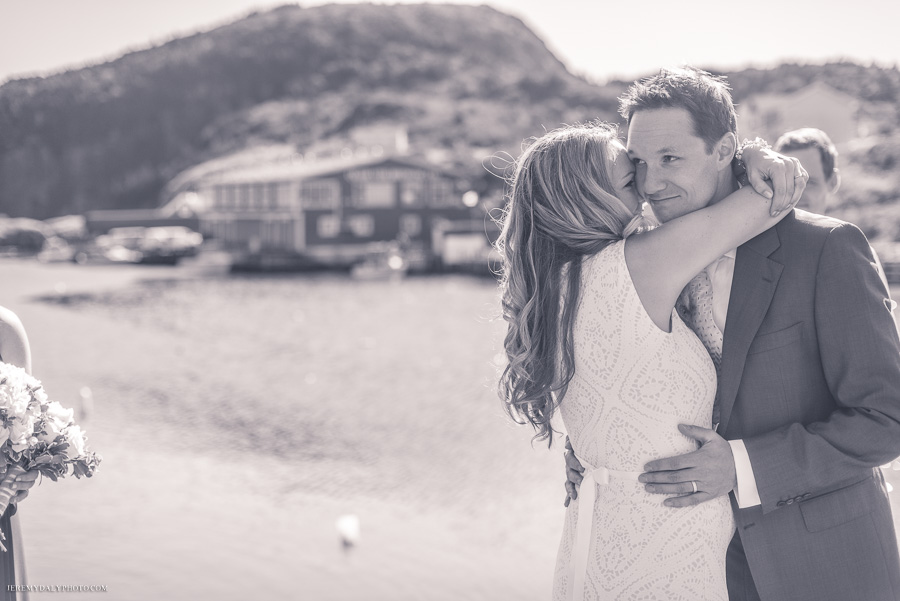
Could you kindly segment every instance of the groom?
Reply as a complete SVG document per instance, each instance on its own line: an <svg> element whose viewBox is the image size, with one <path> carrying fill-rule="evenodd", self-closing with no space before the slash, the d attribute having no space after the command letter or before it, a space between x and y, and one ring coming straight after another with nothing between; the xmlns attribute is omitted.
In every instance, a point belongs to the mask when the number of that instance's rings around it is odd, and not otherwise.
<svg viewBox="0 0 900 601"><path fill-rule="evenodd" d="M726 558L730 601L793 601L900 600L900 561L886 487L878 466L900 456L900 343L890 310L889 294L879 276L867 240L854 225L797 210L773 227L707 267L712 283L712 315L718 337L724 334L716 403L717 431L680 425L683 433L702 442L699 451L650 462L640 478L649 492L670 495L663 503L680 508L730 493L737 529ZM628 152L635 163L637 186L663 223L718 201L738 185L730 171L718 171L700 155L718 144L736 142L735 112L726 83L701 70L670 70L633 85L622 99L621 112L628 123Z"/></svg>

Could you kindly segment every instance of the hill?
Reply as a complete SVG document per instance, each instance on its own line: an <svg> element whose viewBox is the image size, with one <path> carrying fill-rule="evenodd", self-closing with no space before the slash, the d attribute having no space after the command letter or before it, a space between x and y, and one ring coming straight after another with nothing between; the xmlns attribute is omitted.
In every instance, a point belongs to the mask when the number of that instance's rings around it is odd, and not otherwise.
<svg viewBox="0 0 900 601"><path fill-rule="evenodd" d="M386 121L405 123L413 146L455 149L461 157L472 147L492 148L540 131L543 125L600 116L613 118L617 91L593 86L571 74L519 20L486 7L439 5L333 5L311 8L287 6L248 17L215 30L183 38L103 64L44 78L12 80L0 88L0 203L6 213L42 218L94 208L154 207L166 182L180 171L199 162L257 143L289 143L301 147L367 123Z"/></svg>
<svg viewBox="0 0 900 601"><path fill-rule="evenodd" d="M500 183L483 169L480 158L502 151L517 156L523 139L564 123L594 119L616 120L617 98L630 82L613 81L599 87L573 75L520 20L483 5L364 5L288 6L254 14L214 30L181 38L101 64L46 77L14 80L0 86L0 211L13 216L44 218L96 209L156 207L167 198L166 184L191 167L261 148L261 154L303 149L374 124L400 124L407 130L412 153L440 150L447 164L469 175L474 188L482 192ZM900 158L900 70L844 62L822 65L783 65L770 70L750 69L728 73L737 102L752 94L790 92L820 80L859 99L861 116L877 124L874 134L841 158L846 182L840 208L860 220L868 232L900 237L900 178L895 171Z"/></svg>

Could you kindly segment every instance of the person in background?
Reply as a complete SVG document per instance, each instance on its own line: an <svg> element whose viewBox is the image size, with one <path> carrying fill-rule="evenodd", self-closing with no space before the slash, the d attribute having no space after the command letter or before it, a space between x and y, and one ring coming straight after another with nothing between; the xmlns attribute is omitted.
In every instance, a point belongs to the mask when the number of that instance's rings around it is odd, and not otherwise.
<svg viewBox="0 0 900 601"><path fill-rule="evenodd" d="M774 148L777 152L799 159L809 174L809 181L797 207L821 215L826 214L829 202L840 186L841 180L837 164L838 152L828 135L822 130L815 128L801 128L784 133L775 143Z"/></svg>
<svg viewBox="0 0 900 601"><path fill-rule="evenodd" d="M838 152L827 133L820 129L808 127L787 131L779 137L774 146L774 150L784 155L797 158L808 172L809 180L797 207L813 213L825 215L841 184L841 178L838 166ZM882 264L874 248L872 249L877 269L886 287L889 286Z"/></svg>

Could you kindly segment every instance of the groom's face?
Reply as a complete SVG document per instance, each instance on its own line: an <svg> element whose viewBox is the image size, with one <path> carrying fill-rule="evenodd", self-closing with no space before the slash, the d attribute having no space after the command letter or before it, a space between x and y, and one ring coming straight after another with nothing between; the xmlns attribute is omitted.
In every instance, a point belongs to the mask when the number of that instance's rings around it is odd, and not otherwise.
<svg viewBox="0 0 900 601"><path fill-rule="evenodd" d="M647 200L660 221L665 222L707 206L716 197L719 169L714 153L707 151L706 142L696 134L692 116L683 108L662 108L637 111L632 115L628 131L627 150L635 165L638 190Z"/></svg>

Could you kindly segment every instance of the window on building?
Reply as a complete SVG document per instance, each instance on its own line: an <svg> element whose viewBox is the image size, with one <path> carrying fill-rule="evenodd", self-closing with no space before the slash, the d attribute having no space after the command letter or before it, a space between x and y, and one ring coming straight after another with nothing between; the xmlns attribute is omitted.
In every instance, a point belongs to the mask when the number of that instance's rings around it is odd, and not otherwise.
<svg viewBox="0 0 900 601"><path fill-rule="evenodd" d="M225 191L223 186L214 186L214 201L213 206L217 208L223 207L225 200Z"/></svg>
<svg viewBox="0 0 900 601"><path fill-rule="evenodd" d="M402 206L423 206L425 203L425 189L422 181L405 181L401 183L400 198Z"/></svg>
<svg viewBox="0 0 900 601"><path fill-rule="evenodd" d="M422 220L421 216L413 214L403 214L400 219L400 231L405 234L411 237L419 236L422 230Z"/></svg>
<svg viewBox="0 0 900 601"><path fill-rule="evenodd" d="M287 246L288 240L286 233L286 224L282 221L272 221L266 223L263 241L264 245L271 248L283 248Z"/></svg>
<svg viewBox="0 0 900 601"><path fill-rule="evenodd" d="M254 208L264 208L264 185L261 183L257 183L252 185L252 201L251 206Z"/></svg>
<svg viewBox="0 0 900 601"><path fill-rule="evenodd" d="M337 180L327 179L321 180L311 180L301 182L299 194L302 207L316 209L327 209L336 207L339 203L340 197L340 185Z"/></svg>
<svg viewBox="0 0 900 601"><path fill-rule="evenodd" d="M340 221L337 215L321 215L316 222L317 233L320 238L334 238L340 233Z"/></svg>
<svg viewBox="0 0 900 601"><path fill-rule="evenodd" d="M389 208L394 206L396 199L396 183L392 181L385 182L364 182L354 186L354 203L356 207L375 208Z"/></svg>
<svg viewBox="0 0 900 601"><path fill-rule="evenodd" d="M249 207L250 193L250 186L247 184L241 184L239 187L239 208L245 209Z"/></svg>
<svg viewBox="0 0 900 601"><path fill-rule="evenodd" d="M255 219L241 219L235 222L237 238L242 241L249 241L260 238L263 227L263 222Z"/></svg>
<svg viewBox="0 0 900 601"><path fill-rule="evenodd" d="M278 199L278 184L274 183L270 183L266 185L265 192L265 204L270 208L275 208L279 206Z"/></svg>
<svg viewBox="0 0 900 601"><path fill-rule="evenodd" d="M442 178L437 178L431 181L431 204L434 206L457 206L457 199L454 194L452 184L449 180Z"/></svg>
<svg viewBox="0 0 900 601"><path fill-rule="evenodd" d="M237 193L236 186L232 185L228 185L226 188L226 200L225 207L230 208L235 208L237 205Z"/></svg>
<svg viewBox="0 0 900 601"><path fill-rule="evenodd" d="M371 215L354 215L348 218L348 225L353 234L357 237L371 237L374 232L374 217Z"/></svg>

